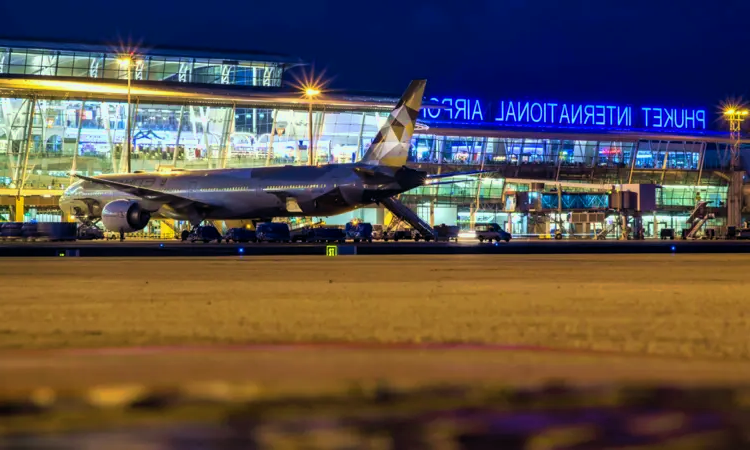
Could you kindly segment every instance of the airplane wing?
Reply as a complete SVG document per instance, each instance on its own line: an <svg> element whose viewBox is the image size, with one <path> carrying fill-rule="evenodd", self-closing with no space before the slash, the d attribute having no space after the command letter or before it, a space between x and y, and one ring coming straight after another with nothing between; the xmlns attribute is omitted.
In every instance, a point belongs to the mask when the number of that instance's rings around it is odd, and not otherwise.
<svg viewBox="0 0 750 450"><path fill-rule="evenodd" d="M454 184L462 182L464 182L467 180L455 180L441 181L437 181L433 182L428 179L424 181L426 182L422 185L426 187L432 186L443 185Z"/></svg>
<svg viewBox="0 0 750 450"><path fill-rule="evenodd" d="M139 197L146 200L167 204L171 207L177 209L191 206L197 209L205 210L214 208L215 206L188 198L160 191L131 185L115 181L89 177L76 174L75 176L83 180L98 184Z"/></svg>
<svg viewBox="0 0 750 450"><path fill-rule="evenodd" d="M497 172L497 170L474 170L476 171L457 172L453 172L438 174L433 174L427 175L427 179L439 179L460 176L472 175L484 173L490 173Z"/></svg>

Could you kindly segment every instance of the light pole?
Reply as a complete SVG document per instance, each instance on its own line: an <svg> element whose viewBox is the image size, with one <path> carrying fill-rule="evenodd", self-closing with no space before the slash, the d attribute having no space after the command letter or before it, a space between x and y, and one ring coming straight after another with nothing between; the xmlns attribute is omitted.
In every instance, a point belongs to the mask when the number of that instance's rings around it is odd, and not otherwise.
<svg viewBox="0 0 750 450"><path fill-rule="evenodd" d="M309 87L305 89L305 96L309 99L308 118L308 132L309 136L308 153L308 165L315 165L313 150L313 128L312 101L314 97L320 94L320 90L313 87Z"/></svg>
<svg viewBox="0 0 750 450"><path fill-rule="evenodd" d="M117 59L121 66L125 66L127 69L127 110L126 137L127 141L126 148L126 173L131 173L131 93L131 69L135 62L132 54L128 55L128 56Z"/></svg>
<svg viewBox="0 0 750 450"><path fill-rule="evenodd" d="M740 161L739 161L741 134L741 124L747 117L750 111L746 110L739 110L731 108L725 111L724 114L730 124L730 140L732 141L731 168L735 169L739 168Z"/></svg>
<svg viewBox="0 0 750 450"><path fill-rule="evenodd" d="M742 171L740 163L741 125L750 113L748 110L742 110L731 108L725 111L724 114L730 125L731 154L730 163L730 171L731 175L727 197L727 226L734 227L739 227L741 222L742 198Z"/></svg>

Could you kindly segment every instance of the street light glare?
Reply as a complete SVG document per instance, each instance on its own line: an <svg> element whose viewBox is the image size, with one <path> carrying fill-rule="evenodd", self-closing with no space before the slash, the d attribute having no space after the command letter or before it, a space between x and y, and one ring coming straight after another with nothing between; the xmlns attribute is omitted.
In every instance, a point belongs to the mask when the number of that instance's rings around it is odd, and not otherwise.
<svg viewBox="0 0 750 450"><path fill-rule="evenodd" d="M735 113L736 112L735 109L729 109L725 111L726 116L727 115L731 115Z"/></svg>
<svg viewBox="0 0 750 450"><path fill-rule="evenodd" d="M320 90L313 88L306 88L305 93L308 96L312 97L320 94Z"/></svg>

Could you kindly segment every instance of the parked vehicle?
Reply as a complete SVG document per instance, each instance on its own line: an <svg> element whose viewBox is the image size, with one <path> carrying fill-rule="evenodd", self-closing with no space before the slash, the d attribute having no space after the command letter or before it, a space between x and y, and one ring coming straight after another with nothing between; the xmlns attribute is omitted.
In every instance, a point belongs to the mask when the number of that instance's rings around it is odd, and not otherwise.
<svg viewBox="0 0 750 450"><path fill-rule="evenodd" d="M259 223L256 228L256 234L257 242L291 242L291 236L288 224L275 222Z"/></svg>
<svg viewBox="0 0 750 450"><path fill-rule="evenodd" d="M237 228L230 228L223 237L227 243L233 242L240 243L252 242L256 242L256 232L247 228L239 227Z"/></svg>
<svg viewBox="0 0 750 450"><path fill-rule="evenodd" d="M212 226L199 226L192 230L188 235L186 241L193 243L197 241L202 241L203 243L207 243L212 241L216 241L216 243L221 243L222 237L218 230Z"/></svg>
<svg viewBox="0 0 750 450"><path fill-rule="evenodd" d="M509 242L511 238L511 234L502 229L497 223L477 223L474 228L476 236L480 243L485 241L490 242L494 241L498 242L502 241Z"/></svg>
<svg viewBox="0 0 750 450"><path fill-rule="evenodd" d="M456 226L450 226L443 224L437 226L435 226L434 230L436 234L436 241L450 241L452 240L456 242L458 241L460 231L460 227Z"/></svg>
<svg viewBox="0 0 750 450"><path fill-rule="evenodd" d="M40 236L49 241L74 241L76 238L77 228L77 224L72 222L39 222L37 225L37 230Z"/></svg>
<svg viewBox="0 0 750 450"><path fill-rule="evenodd" d="M345 230L346 238L351 239L356 243L362 241L373 242L373 228L372 224L368 223L360 222L355 224L350 222L346 224Z"/></svg>
<svg viewBox="0 0 750 450"><path fill-rule="evenodd" d="M3 223L0 223L0 237L4 240L15 239L19 239L23 237L23 222L7 222Z"/></svg>
<svg viewBox="0 0 750 450"><path fill-rule="evenodd" d="M346 239L345 231L337 227L313 227L294 231L291 237L292 242L326 242L330 243L335 242L344 243Z"/></svg>
<svg viewBox="0 0 750 450"><path fill-rule="evenodd" d="M78 227L77 234L77 240L89 240L104 239L105 237L104 231L95 226L88 226L82 225Z"/></svg>
<svg viewBox="0 0 750 450"><path fill-rule="evenodd" d="M386 243L390 240L397 242L400 240L413 240L415 233L413 230L406 230L400 229L391 231L384 235L383 239Z"/></svg>

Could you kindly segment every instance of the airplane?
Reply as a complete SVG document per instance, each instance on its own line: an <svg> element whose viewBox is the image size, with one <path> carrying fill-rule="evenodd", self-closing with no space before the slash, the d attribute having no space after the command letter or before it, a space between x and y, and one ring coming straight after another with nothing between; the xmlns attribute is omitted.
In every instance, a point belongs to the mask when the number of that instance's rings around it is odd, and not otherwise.
<svg viewBox="0 0 750 450"><path fill-rule="evenodd" d="M166 171L114 174L94 176L74 175L80 179L67 188L59 201L63 212L88 225L100 222L108 231L126 233L143 230L153 217L188 221L195 228L205 220L249 220L254 223L270 221L278 217L325 217L341 214L365 206L375 204L420 186L449 183L440 179L485 172L483 171L458 172L435 175L406 167L408 153L427 81L413 79L361 160L355 163L295 166L193 170L173 169Z"/></svg>

